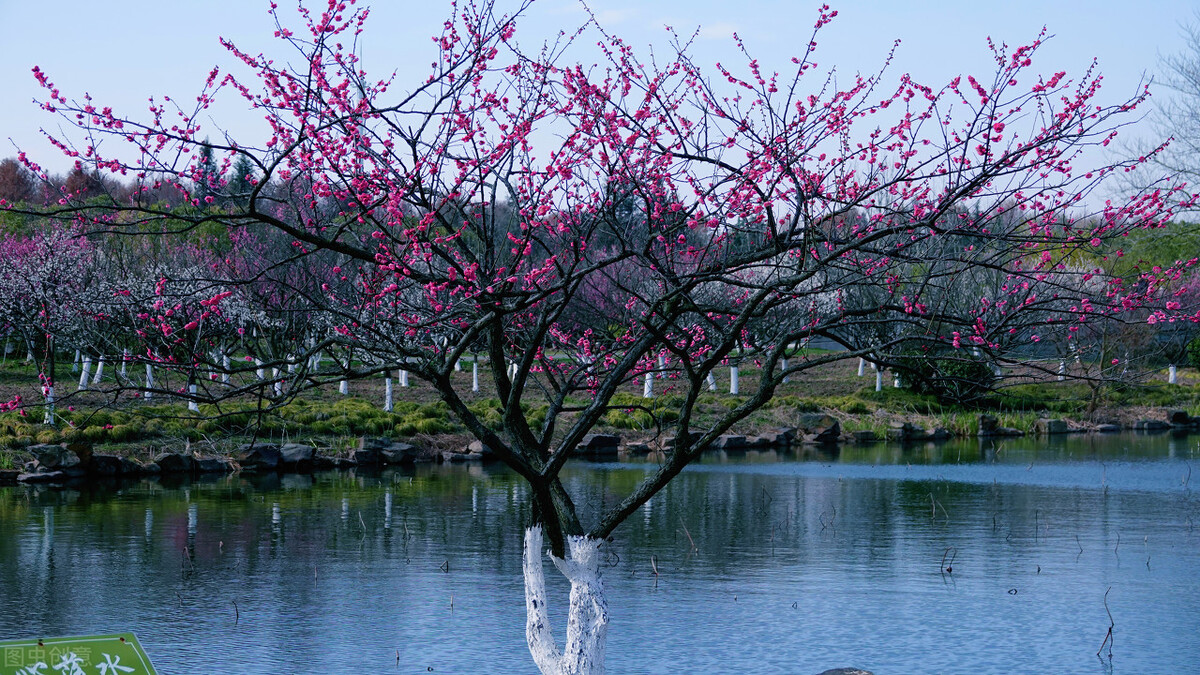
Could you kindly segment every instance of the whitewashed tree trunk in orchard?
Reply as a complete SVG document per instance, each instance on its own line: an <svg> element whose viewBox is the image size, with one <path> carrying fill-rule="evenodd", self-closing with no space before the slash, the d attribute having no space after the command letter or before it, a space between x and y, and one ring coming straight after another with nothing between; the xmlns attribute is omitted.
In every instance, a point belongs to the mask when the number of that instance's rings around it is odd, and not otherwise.
<svg viewBox="0 0 1200 675"><path fill-rule="evenodd" d="M660 372L657 374L660 379L666 376L666 358L664 354L659 354L657 358L657 362L658 366Z"/></svg>
<svg viewBox="0 0 1200 675"><path fill-rule="evenodd" d="M709 372L706 378L708 390L711 392L716 392L718 388L715 376L712 372Z"/></svg>
<svg viewBox="0 0 1200 675"><path fill-rule="evenodd" d="M188 402L188 410L194 412L199 412L198 402L194 398L197 394L197 385L193 383L188 385L188 392L192 398Z"/></svg>
<svg viewBox="0 0 1200 675"><path fill-rule="evenodd" d="M1177 384L1177 368L1175 364L1170 364L1168 371L1168 384Z"/></svg>
<svg viewBox="0 0 1200 675"><path fill-rule="evenodd" d="M479 376L479 363L478 356L476 356L472 364L472 392L476 393L480 391Z"/></svg>
<svg viewBox="0 0 1200 675"><path fill-rule="evenodd" d="M859 358L858 361L857 376L861 378L864 374L865 366L865 361L863 358Z"/></svg>
<svg viewBox="0 0 1200 675"><path fill-rule="evenodd" d="M789 377L786 373L789 367L787 358L781 358L781 371L785 373L782 379L782 383L789 383Z"/></svg>
<svg viewBox="0 0 1200 675"><path fill-rule="evenodd" d="M409 387L409 374L407 370L400 370L398 374L398 378L400 386L404 388Z"/></svg>
<svg viewBox="0 0 1200 675"><path fill-rule="evenodd" d="M883 375L882 370L876 368L875 392L881 392L883 388Z"/></svg>
<svg viewBox="0 0 1200 675"><path fill-rule="evenodd" d="M343 379L339 383L339 393L344 396L348 394L348 381Z"/></svg>
<svg viewBox="0 0 1200 675"><path fill-rule="evenodd" d="M605 671L605 654L608 614L600 568L600 546L603 540L577 536L567 536L568 559L560 559L550 555L552 562L571 584L565 643L560 651L550 627L543 567L543 534L540 526L532 526L525 531L523 565L527 611L526 637L533 660L543 675L602 675Z"/></svg>
<svg viewBox="0 0 1200 675"><path fill-rule="evenodd" d="M643 389L642 398L653 398L654 394L653 390L654 374L649 372L644 374L643 383Z"/></svg>
<svg viewBox="0 0 1200 675"><path fill-rule="evenodd" d="M45 399L46 405L43 421L43 425L54 425L54 408L55 404L54 393L54 387L52 385L46 387Z"/></svg>
<svg viewBox="0 0 1200 675"><path fill-rule="evenodd" d="M94 375L92 379L92 384L99 384L102 380L105 364L105 357L100 357L97 363L97 367Z"/></svg>
<svg viewBox="0 0 1200 675"><path fill-rule="evenodd" d="M383 410L386 412L392 412L394 408L393 387L393 381L391 377L385 377L384 398L384 403Z"/></svg>
<svg viewBox="0 0 1200 675"><path fill-rule="evenodd" d="M230 374L229 372L231 364L230 356L227 353L222 356L222 367L223 371L221 375L221 382L227 385L230 381Z"/></svg>
<svg viewBox="0 0 1200 675"><path fill-rule="evenodd" d="M81 391L89 389L88 388L91 376L91 366L92 362L90 356L84 356L82 360L81 373L77 389Z"/></svg>
<svg viewBox="0 0 1200 675"><path fill-rule="evenodd" d="M153 369L151 365L147 364L145 367L146 379L144 397L147 401L152 398L152 394L151 390L154 386Z"/></svg>
<svg viewBox="0 0 1200 675"><path fill-rule="evenodd" d="M740 392L739 371L739 367L735 365L730 367L730 388L729 393L732 395L738 395Z"/></svg>
<svg viewBox="0 0 1200 675"><path fill-rule="evenodd" d="M81 358L81 351L76 348L74 356L72 367L72 372L78 372L79 370Z"/></svg>
<svg viewBox="0 0 1200 675"><path fill-rule="evenodd" d="M127 366L130 356L129 350L125 348L122 352L122 359L119 374L119 379L123 381L127 380Z"/></svg>
<svg viewBox="0 0 1200 675"><path fill-rule="evenodd" d="M257 379L261 380L265 380L265 374L263 366L263 361L255 357L254 362L256 366L256 375Z"/></svg>
<svg viewBox="0 0 1200 675"><path fill-rule="evenodd" d="M281 376L281 372L279 368L272 368L273 390L276 397L282 396L283 392L283 381Z"/></svg>

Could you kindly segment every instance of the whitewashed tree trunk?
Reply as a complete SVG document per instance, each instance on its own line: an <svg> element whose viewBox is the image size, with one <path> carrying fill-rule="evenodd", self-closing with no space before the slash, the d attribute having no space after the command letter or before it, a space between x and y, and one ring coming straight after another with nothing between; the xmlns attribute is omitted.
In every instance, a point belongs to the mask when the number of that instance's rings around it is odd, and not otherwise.
<svg viewBox="0 0 1200 675"><path fill-rule="evenodd" d="M400 370L398 374L398 378L400 386L404 388L409 387L409 374L407 370Z"/></svg>
<svg viewBox="0 0 1200 675"><path fill-rule="evenodd" d="M1065 381L1066 364L1066 360L1060 360L1057 373L1057 381Z"/></svg>
<svg viewBox="0 0 1200 675"><path fill-rule="evenodd" d="M708 390L711 392L716 392L718 388L716 380L714 374L710 371L706 378Z"/></svg>
<svg viewBox="0 0 1200 675"><path fill-rule="evenodd" d="M478 356L476 356L472 364L472 392L478 393L480 389L479 378L479 363Z"/></svg>
<svg viewBox="0 0 1200 675"><path fill-rule="evenodd" d="M342 396L348 395L348 380L341 380L339 383L339 392Z"/></svg>
<svg viewBox="0 0 1200 675"><path fill-rule="evenodd" d="M256 377L260 380L265 379L265 375L263 367L263 361L255 357L254 362L256 366Z"/></svg>
<svg viewBox="0 0 1200 675"><path fill-rule="evenodd" d="M660 371L657 375L660 379L666 376L666 360L665 355L659 354L657 358L657 362L659 370Z"/></svg>
<svg viewBox="0 0 1200 675"><path fill-rule="evenodd" d="M54 387L51 385L46 388L45 400L46 404L43 421L43 425L54 425L54 408L55 404L54 393Z"/></svg>
<svg viewBox="0 0 1200 675"><path fill-rule="evenodd" d="M231 364L230 356L227 353L222 356L222 365L223 371L221 375L221 381L224 385L230 383L230 374L229 372Z"/></svg>
<svg viewBox="0 0 1200 675"><path fill-rule="evenodd" d="M789 366L787 358L781 358L781 370L786 373ZM782 383L789 383L789 376L785 374L782 379Z"/></svg>
<svg viewBox="0 0 1200 675"><path fill-rule="evenodd" d="M865 366L865 361L861 356L858 360L857 376L861 378L864 374Z"/></svg>
<svg viewBox="0 0 1200 675"><path fill-rule="evenodd" d="M76 349L74 355L72 367L72 372L78 372L80 364L81 358L81 354L80 350Z"/></svg>
<svg viewBox="0 0 1200 675"><path fill-rule="evenodd" d="M198 402L194 398L188 401L188 411L198 412L199 410ZM188 385L188 391L191 396L195 397L197 393L197 385L193 383Z"/></svg>
<svg viewBox="0 0 1200 675"><path fill-rule="evenodd" d="M900 374L894 374L893 381L893 388L901 388L902 384Z"/></svg>
<svg viewBox="0 0 1200 675"><path fill-rule="evenodd" d="M281 376L281 372L279 368L272 368L273 389L275 396L282 396L283 390L283 382Z"/></svg>
<svg viewBox="0 0 1200 675"><path fill-rule="evenodd" d="M90 356L84 356L82 362L81 373L77 389L81 391L88 389L91 375L91 365L92 361Z"/></svg>
<svg viewBox="0 0 1200 675"><path fill-rule="evenodd" d="M740 391L739 374L739 367L735 365L730 367L730 386L729 393L732 395L738 395Z"/></svg>
<svg viewBox="0 0 1200 675"><path fill-rule="evenodd" d="M119 371L119 380L123 382L127 381L127 367L130 356L129 349L122 349L122 356L121 365Z"/></svg>
<svg viewBox="0 0 1200 675"><path fill-rule="evenodd" d="M1175 364L1170 364L1168 371L1168 384L1177 384L1177 368Z"/></svg>
<svg viewBox="0 0 1200 675"><path fill-rule="evenodd" d="M153 370L151 365L145 364L146 380L144 396L144 399L148 400L152 398L152 393L150 390L154 387Z"/></svg>
<svg viewBox="0 0 1200 675"><path fill-rule="evenodd" d="M393 386L392 378L388 377L385 377L384 400L384 405L383 410L386 412L392 412L394 409Z"/></svg>
<svg viewBox="0 0 1200 675"><path fill-rule="evenodd" d="M567 537L569 559L564 560L551 556L551 560L571 585L565 645L561 651L554 638L549 622L542 558L542 531L539 525L527 529L525 533L523 564L527 613L526 637L535 664L543 675L602 675L605 671L605 654L608 619L607 605L600 568L599 540L578 536Z"/></svg>
<svg viewBox="0 0 1200 675"><path fill-rule="evenodd" d="M882 370L876 368L875 392L881 392L883 387L883 375Z"/></svg>
<svg viewBox="0 0 1200 675"><path fill-rule="evenodd" d="M647 372L644 376L643 385L643 391L642 398L653 398L654 392L653 393L654 373Z"/></svg>
<svg viewBox="0 0 1200 675"><path fill-rule="evenodd" d="M105 359L102 357L98 359L96 371L92 379L92 384L99 384L102 380L105 364Z"/></svg>

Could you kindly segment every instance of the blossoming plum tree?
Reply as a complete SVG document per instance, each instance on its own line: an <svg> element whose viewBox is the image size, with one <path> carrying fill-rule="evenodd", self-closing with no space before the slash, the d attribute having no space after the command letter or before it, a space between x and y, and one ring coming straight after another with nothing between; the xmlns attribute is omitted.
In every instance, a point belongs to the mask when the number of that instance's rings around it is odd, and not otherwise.
<svg viewBox="0 0 1200 675"><path fill-rule="evenodd" d="M436 61L426 80L409 84L367 77L353 50L368 14L349 1L331 0L322 12L300 9L300 29L277 17L287 65L225 43L243 74L211 73L191 110L164 99L139 119L64 94L39 70L47 109L77 128L74 137L54 139L81 166L134 178L138 186L127 201L81 205L69 194L46 215L112 235L220 226L257 242L236 252L253 263L223 265L221 287L287 303L287 312L319 317L297 345L269 348L271 324L241 337L271 368L292 368L286 387L258 389L276 405L311 387L403 368L430 384L464 426L532 487L524 553L529 645L538 667L545 673L602 673L607 615L596 547L723 433L768 402L785 378L826 363L865 356L885 364L922 349L997 362L1037 337L1037 330L1157 308L1159 289L1188 263L1145 272L1129 283L1077 262L1098 243L1166 223L1179 188L1162 182L1126 201L1093 204L1088 195L1139 161L1082 168L1086 149L1108 145L1144 96L1101 104L1099 75L1036 74L1032 65L1042 38L1018 48L992 44L995 72L928 87L909 75L857 77L846 88L819 72L812 41L782 74L749 56L739 67L697 65L680 39L671 58L650 61L594 23L536 50L521 45L514 32L523 7L506 16L491 3L455 5L435 43ZM661 375L670 397L643 410L676 439L640 484L585 520L560 475L565 463L608 412L624 409L647 375ZM228 371L204 341L193 339L199 316L221 316L223 295L216 293L202 304L142 314L156 340L174 339L178 367ZM502 411L499 429L479 418L452 376L457 361L477 349L485 353ZM266 139L234 139L199 122L217 96L237 96L262 114L271 131ZM758 366L733 407L711 419L695 415L709 375L732 358ZM572 587L565 647L550 634L542 569L543 543ZM210 156L227 166L253 167L250 194L228 201L210 181ZM817 336L842 344L842 352L797 355L794 345ZM589 37L599 41L600 64L575 63L570 58ZM167 186L194 206L190 213L149 200ZM128 143L133 160L100 151L103 137ZM323 351L354 355L328 367L312 356ZM530 401L547 406L535 424L525 413ZM212 398L247 392L233 386L209 390ZM813 36L837 14L823 7ZM965 303L963 289L985 289Z"/></svg>

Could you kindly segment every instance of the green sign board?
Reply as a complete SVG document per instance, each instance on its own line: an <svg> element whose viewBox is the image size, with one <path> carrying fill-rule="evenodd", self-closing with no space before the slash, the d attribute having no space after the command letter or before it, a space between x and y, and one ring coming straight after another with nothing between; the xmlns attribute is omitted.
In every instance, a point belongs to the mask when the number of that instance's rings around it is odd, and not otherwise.
<svg viewBox="0 0 1200 675"><path fill-rule="evenodd" d="M155 675L155 671L148 657L132 633L121 634L8 641L0 641L0 675Z"/></svg>

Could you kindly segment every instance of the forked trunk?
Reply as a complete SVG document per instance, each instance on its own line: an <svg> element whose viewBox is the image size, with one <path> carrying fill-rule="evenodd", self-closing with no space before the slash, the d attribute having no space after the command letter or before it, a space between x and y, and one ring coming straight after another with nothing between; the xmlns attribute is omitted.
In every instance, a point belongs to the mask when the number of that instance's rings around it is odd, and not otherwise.
<svg viewBox="0 0 1200 675"><path fill-rule="evenodd" d="M546 603L546 589L542 566L543 538L541 526L536 525L527 529L525 535L523 564L527 610L527 641L535 663L543 675L597 675L605 673L605 651L608 615L600 569L599 547L603 540L579 536L567 536L569 560L560 559L548 553L553 563L571 584L566 640L561 652L551 632Z"/></svg>

